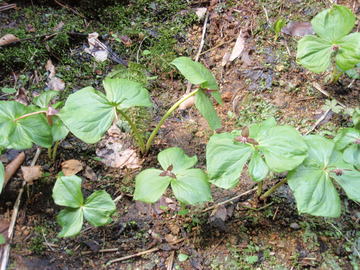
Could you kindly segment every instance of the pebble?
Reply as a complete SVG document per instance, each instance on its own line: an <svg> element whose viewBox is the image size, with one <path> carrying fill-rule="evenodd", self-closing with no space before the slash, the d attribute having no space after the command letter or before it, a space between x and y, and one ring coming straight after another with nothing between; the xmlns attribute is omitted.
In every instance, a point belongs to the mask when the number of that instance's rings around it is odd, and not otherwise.
<svg viewBox="0 0 360 270"><path fill-rule="evenodd" d="M295 223L291 223L290 225L290 229L291 228L295 230L297 230L301 228L299 224L294 222Z"/></svg>

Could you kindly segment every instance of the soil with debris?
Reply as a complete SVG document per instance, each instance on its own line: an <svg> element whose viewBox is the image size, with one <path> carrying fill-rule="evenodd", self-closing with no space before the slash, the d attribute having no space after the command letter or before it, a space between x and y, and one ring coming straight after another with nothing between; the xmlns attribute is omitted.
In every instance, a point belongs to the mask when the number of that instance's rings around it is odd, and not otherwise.
<svg viewBox="0 0 360 270"><path fill-rule="evenodd" d="M9 269L241 269L359 269L360 233L359 228L360 206L342 194L343 213L340 218L330 219L298 214L293 196L286 184L265 202L255 203L252 192L228 204L210 207L254 188L255 184L245 174L236 188L227 191L212 186L214 202L183 210L169 191L158 202L152 205L133 201L134 178L141 169L156 166L156 155L160 150L173 146L182 147L188 155L198 155L200 169L205 167L205 146L212 132L193 107L176 113L165 122L148 156L142 158L133 148L129 134L111 130L98 145L88 145L69 135L59 146L56 161L51 164L44 149L37 164L42 166L43 176L27 187L21 202L12 243ZM15 88L18 92L11 94L0 92L0 100L17 100L26 103L48 87L54 76L64 83L59 90L63 99L73 91L89 85L101 89L101 81L110 72L121 72L127 77L143 82L151 92L155 106L148 110L136 110L132 112L143 132L148 134L166 110L186 92L186 84L167 63L179 55L196 56L201 42L205 16L198 18L207 7L208 15L204 43L199 60L214 73L219 83L224 104L216 107L224 125L218 132L230 131L274 116L280 123L293 125L304 134L327 111L323 106L327 99L336 99L349 107L359 106L360 94L360 82L343 77L337 85L324 86L325 75L312 74L296 63L296 42L308 26L297 22L309 22L314 15L330 5L330 1L276 1L264 0L224 1L218 0L170 1L152 0L105 1L96 5L91 1L19 1L16 8L1 10L5 3L0 1L0 37L11 32L21 41L0 48L0 88ZM83 192L86 197L95 190L104 189L114 198L119 198L112 224L97 229L86 223L80 235L74 238L64 239L56 237L60 229L55 217L61 208L54 204L51 195L56 176L65 167L83 178ZM20 172L14 176L1 194L0 203L0 232L7 232L15 201L24 176ZM340 127L349 125L349 115L330 113L316 128L319 134L332 137ZM95 56L83 50L88 47L87 33L98 32L101 43L109 49L106 62L95 62ZM291 23L276 41L272 26L275 21L282 18ZM360 18L360 5L356 0L336 1L347 6ZM0 158L6 164L16 157L19 151L8 150ZM36 148L25 151L26 157L24 164L28 166L35 153ZM48 59L53 61L56 74L45 68ZM278 182L284 175L275 175L268 185ZM120 149L128 151L124 157L115 154ZM123 163L130 158L132 165L125 168ZM125 137L128 144L119 144ZM127 256L144 252L132 258ZM128 131L125 124L120 130ZM122 261L111 262L119 257Z"/></svg>

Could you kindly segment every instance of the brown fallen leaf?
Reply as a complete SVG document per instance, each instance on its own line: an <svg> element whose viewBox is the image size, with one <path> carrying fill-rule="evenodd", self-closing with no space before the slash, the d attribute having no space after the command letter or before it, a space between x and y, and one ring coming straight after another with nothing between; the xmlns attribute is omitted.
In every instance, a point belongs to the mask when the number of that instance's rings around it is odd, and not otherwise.
<svg viewBox="0 0 360 270"><path fill-rule="evenodd" d="M83 176L90 180L95 181L97 180L97 176L96 174L91 167L87 166L86 166L84 171Z"/></svg>
<svg viewBox="0 0 360 270"><path fill-rule="evenodd" d="M20 87L15 96L15 100L20 103L27 106L29 103L28 97L27 97L25 88L21 87Z"/></svg>
<svg viewBox="0 0 360 270"><path fill-rule="evenodd" d="M88 36L88 39L89 47L84 49L85 52L92 55L98 63L99 62L107 61L109 53L106 45L101 42L98 38L99 34L96 32L92 33L91 32Z"/></svg>
<svg viewBox="0 0 360 270"><path fill-rule="evenodd" d="M57 77L52 77L54 78L51 78L49 82L48 81L47 85L50 90L61 91L65 89L65 82L61 79Z"/></svg>
<svg viewBox="0 0 360 270"><path fill-rule="evenodd" d="M307 35L312 35L315 33L310 22L289 22L286 26L282 28L281 32L292 36L297 36L301 37Z"/></svg>
<svg viewBox="0 0 360 270"><path fill-rule="evenodd" d="M61 30L65 24L63 21L61 21L53 28L54 29L52 30L56 32Z"/></svg>
<svg viewBox="0 0 360 270"><path fill-rule="evenodd" d="M28 185L32 185L34 181L35 180L39 179L42 175L42 167L39 165L35 165L37 166L22 166L21 168L24 180L26 181Z"/></svg>
<svg viewBox="0 0 360 270"><path fill-rule="evenodd" d="M109 136L100 141L96 150L96 154L101 158L103 163L108 166L116 168L126 168L133 169L141 167L141 161L133 147L132 142L132 138L127 134L121 132L119 128L115 124L108 131Z"/></svg>
<svg viewBox="0 0 360 270"><path fill-rule="evenodd" d="M69 160L68 160L61 163L62 171L63 172L65 176L69 176L74 175L81 171L83 169L83 165L81 161L73 159Z"/></svg>
<svg viewBox="0 0 360 270"><path fill-rule="evenodd" d="M171 234L167 234L166 236L165 234L165 239L168 243L172 244L170 243L174 243L176 242L178 238L175 236Z"/></svg>
<svg viewBox="0 0 360 270"><path fill-rule="evenodd" d="M193 96L189 98L182 103L180 105L178 109L179 110L185 110L191 107L195 104L195 97Z"/></svg>
<svg viewBox="0 0 360 270"><path fill-rule="evenodd" d="M237 39L230 56L229 61L232 61L239 57L243 51L245 47L245 40L242 32L241 30L237 38Z"/></svg>
<svg viewBox="0 0 360 270"><path fill-rule="evenodd" d="M25 153L23 152L19 153L16 158L7 165L5 169L5 172L4 187L10 179L15 173L24 161L25 159Z"/></svg>
<svg viewBox="0 0 360 270"><path fill-rule="evenodd" d="M0 46L2 46L17 42L20 40L20 39L15 36L16 35L11 34L8 34L4 35L4 36L0 38Z"/></svg>
<svg viewBox="0 0 360 270"><path fill-rule="evenodd" d="M55 75L56 74L55 67L52 62L51 59L49 59L46 64L45 67L46 71L49 72L48 78L53 78Z"/></svg>

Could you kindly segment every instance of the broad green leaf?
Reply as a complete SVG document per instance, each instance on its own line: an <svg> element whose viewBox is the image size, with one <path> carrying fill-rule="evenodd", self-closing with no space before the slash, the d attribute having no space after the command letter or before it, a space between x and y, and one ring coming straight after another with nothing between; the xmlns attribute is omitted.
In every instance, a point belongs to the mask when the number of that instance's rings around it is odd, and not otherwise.
<svg viewBox="0 0 360 270"><path fill-rule="evenodd" d="M319 35L322 39L327 40L332 42L336 41L340 39L346 35L351 32L355 24L355 17L351 10L344 6L334 5L331 9L327 9L321 12L312 19L311 23L315 33Z"/></svg>
<svg viewBox="0 0 360 270"><path fill-rule="evenodd" d="M170 64L173 64L189 82L193 83L191 84L199 85L203 88L214 90L218 90L218 86L215 78L212 74L208 69L198 62L196 62L187 57L178 57Z"/></svg>
<svg viewBox="0 0 360 270"><path fill-rule="evenodd" d="M64 106L58 115L71 132L78 138L87 143L95 143L100 140L103 134L108 130L112 123L115 116L115 109L102 94L91 87L86 87L69 96Z"/></svg>
<svg viewBox="0 0 360 270"><path fill-rule="evenodd" d="M204 92L204 91L201 90L196 94L195 99L195 105L201 114L207 121L211 129L215 130L221 127L221 121L217 114L216 110L214 108L212 103L210 99Z"/></svg>
<svg viewBox="0 0 360 270"><path fill-rule="evenodd" d="M343 156L344 161L353 165L356 167L360 168L360 144L354 144L345 149Z"/></svg>
<svg viewBox="0 0 360 270"><path fill-rule="evenodd" d="M67 208L60 211L57 217L57 221L62 228L62 229L58 235L58 237L71 237L76 235L80 233L83 223L83 212L82 208Z"/></svg>
<svg viewBox="0 0 360 270"><path fill-rule="evenodd" d="M259 136L263 133L267 131L269 129L276 126L276 121L274 117L272 117L260 123L254 124L252 124L249 128L249 133L250 137L255 138Z"/></svg>
<svg viewBox="0 0 360 270"><path fill-rule="evenodd" d="M0 121L1 139L0 143L8 148L23 149L31 148L33 143L47 148L52 145L52 138L50 128L44 115L40 114L33 115L16 121L15 120L24 115L32 112L31 109L15 101L0 101Z"/></svg>
<svg viewBox="0 0 360 270"><path fill-rule="evenodd" d="M348 146L352 144L354 144L358 141L360 141L360 130L358 130L354 128L343 128L345 129L341 129L338 134L334 139L335 143L336 143L336 147L338 150L342 150Z"/></svg>
<svg viewBox="0 0 360 270"><path fill-rule="evenodd" d="M3 233L0 233L0 245L2 245L6 243L6 240Z"/></svg>
<svg viewBox="0 0 360 270"><path fill-rule="evenodd" d="M212 200L210 188L208 181L207 176L201 169L190 169L183 171L176 174L176 179L171 179L171 186L175 196L178 200L184 203L193 205L195 204Z"/></svg>
<svg viewBox="0 0 360 270"><path fill-rule="evenodd" d="M34 104L39 107L42 108L47 108L53 98L59 95L59 91L48 91L44 92L37 97L34 98L33 103Z"/></svg>
<svg viewBox="0 0 360 270"><path fill-rule="evenodd" d="M328 166L333 153L334 149L335 146L333 142L322 137L317 135L309 135L304 138L306 143L308 146L308 156L306 160L305 159L305 164L308 166L313 166L321 168Z"/></svg>
<svg viewBox="0 0 360 270"><path fill-rule="evenodd" d="M83 196L81 190L81 185L82 181L80 177L76 176L60 176L57 180L53 188L53 192L52 196L54 200L57 205L65 206L73 208L77 208L83 206Z"/></svg>
<svg viewBox="0 0 360 270"><path fill-rule="evenodd" d="M148 91L139 83L135 82L125 79L105 79L103 82L104 87L106 92L106 96L109 102L120 109L124 109L136 106L143 106L148 107L152 106L152 105Z"/></svg>
<svg viewBox="0 0 360 270"><path fill-rule="evenodd" d="M356 108L353 113L352 116L352 120L356 129L360 130L360 108Z"/></svg>
<svg viewBox="0 0 360 270"><path fill-rule="evenodd" d="M327 174L322 169L313 167L306 167L302 165L295 170L289 173L288 178L288 183L291 189L293 190L298 210L301 213L308 213L316 216L337 217L340 215L341 209L341 205L339 197L336 190Z"/></svg>
<svg viewBox="0 0 360 270"><path fill-rule="evenodd" d="M259 182L257 181L262 181L267 175L269 171L269 169L262 157L259 151L254 151L249 163L249 174L252 179L253 180Z"/></svg>
<svg viewBox="0 0 360 270"><path fill-rule="evenodd" d="M93 193L87 198L83 207L84 218L93 226L101 226L110 222L111 220L111 216L116 210L116 206L110 195L104 190L100 190Z"/></svg>
<svg viewBox="0 0 360 270"><path fill-rule="evenodd" d="M258 148L264 155L266 163L272 171L277 172L282 172L294 169L303 162L307 155L307 146L302 137L297 130L292 127L288 126L276 126L267 130L263 133L260 133L254 138L259 144Z"/></svg>
<svg viewBox="0 0 360 270"><path fill-rule="evenodd" d="M222 103L223 105L223 103L220 92L218 91L210 91L210 95L215 99L217 103L221 105Z"/></svg>
<svg viewBox="0 0 360 270"><path fill-rule="evenodd" d="M179 172L179 171L188 169L194 166L197 162L197 157L195 156L191 157L187 156L183 150L183 149L176 147L172 147L164 150L159 153L157 158L163 170L167 170L171 164L173 167L172 171L175 173Z"/></svg>
<svg viewBox="0 0 360 270"><path fill-rule="evenodd" d="M341 39L337 44L339 47L339 49L336 55L336 63L338 67L345 71L354 68L359 62L360 64L360 33L356 32L348 35Z"/></svg>
<svg viewBox="0 0 360 270"><path fill-rule="evenodd" d="M351 199L355 201L360 202L360 171L358 171L354 169L346 169L342 170L342 175L336 175L336 173L332 172L331 173L331 177L335 179L338 184L344 189L347 196Z"/></svg>
<svg viewBox="0 0 360 270"><path fill-rule="evenodd" d="M228 133L223 133L221 134L216 134L211 137L207 146L206 152L207 170L212 183L219 187L228 189L236 186L244 166L254 151L254 147L248 144L234 142L236 135Z"/></svg>
<svg viewBox="0 0 360 270"><path fill-rule="evenodd" d="M297 50L297 54L296 58L299 63L311 71L316 73L320 73L325 71L329 66L331 62L331 56L334 51L332 49L332 43L321 38L317 37L313 35L307 35L301 39L298 43Z"/></svg>
<svg viewBox="0 0 360 270"><path fill-rule="evenodd" d="M2 89L1 87L1 92L8 94L13 94L17 92L18 91L14 88L3 87Z"/></svg>
<svg viewBox="0 0 360 270"><path fill-rule="evenodd" d="M136 177L136 182L135 186L134 199L150 203L156 202L160 198L167 188L172 178L168 176L159 176L164 171L156 169L147 169L139 173Z"/></svg>
<svg viewBox="0 0 360 270"><path fill-rule="evenodd" d="M0 192L1 194L4 183L5 173L4 167L1 161L0 162Z"/></svg>
<svg viewBox="0 0 360 270"><path fill-rule="evenodd" d="M51 131L53 139L53 143L57 141L59 141L63 139L68 135L69 131L62 121L58 116L52 116L53 123L51 127Z"/></svg>

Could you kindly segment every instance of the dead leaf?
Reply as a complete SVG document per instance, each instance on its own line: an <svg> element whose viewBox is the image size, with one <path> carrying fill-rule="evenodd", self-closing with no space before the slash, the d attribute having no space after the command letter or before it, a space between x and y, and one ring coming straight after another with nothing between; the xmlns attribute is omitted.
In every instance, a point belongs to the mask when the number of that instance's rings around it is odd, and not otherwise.
<svg viewBox="0 0 360 270"><path fill-rule="evenodd" d="M39 165L35 165L37 166L22 166L21 168L24 180L28 183L26 184L32 185L34 181L35 180L40 179L38 178L42 177L42 167Z"/></svg>
<svg viewBox="0 0 360 270"><path fill-rule="evenodd" d="M61 21L53 28L54 29L52 30L56 32L61 30L65 24L63 21Z"/></svg>
<svg viewBox="0 0 360 270"><path fill-rule="evenodd" d="M301 37L307 35L311 35L315 34L315 33L310 22L289 22L286 26L282 28L281 32L292 36L297 36Z"/></svg>
<svg viewBox="0 0 360 270"><path fill-rule="evenodd" d="M52 77L54 78L51 78L49 82L48 81L47 85L50 90L61 91L65 89L65 82L61 79L57 77Z"/></svg>
<svg viewBox="0 0 360 270"><path fill-rule="evenodd" d="M221 65L224 67L229 61L231 54L230 52L226 52L223 57L222 60Z"/></svg>
<svg viewBox="0 0 360 270"><path fill-rule="evenodd" d="M55 75L56 74L55 67L52 62L51 59L49 59L46 64L45 67L46 71L49 72L48 78L53 78Z"/></svg>
<svg viewBox="0 0 360 270"><path fill-rule="evenodd" d="M88 39L89 47L84 49L85 52L92 55L95 59L98 62L102 62L106 60L107 60L109 53L106 45L101 42L98 38L99 34L96 32L92 33L91 32L88 36Z"/></svg>
<svg viewBox="0 0 360 270"><path fill-rule="evenodd" d="M102 159L102 162L108 166L116 168L123 168L125 167L131 169L140 168L141 161L133 147L132 142L132 138L127 134L121 132L119 128L114 124L109 130L109 134L112 134L100 142L96 150L96 154Z"/></svg>
<svg viewBox="0 0 360 270"><path fill-rule="evenodd" d="M0 38L0 46L2 46L17 42L20 40L20 39L15 36L16 35L11 34L8 34L4 35L4 36Z"/></svg>
<svg viewBox="0 0 360 270"><path fill-rule="evenodd" d="M81 171L83 169L83 165L81 161L73 159L69 160L68 160L61 163L62 171L63 172L65 176L69 176L74 175Z"/></svg>
<svg viewBox="0 0 360 270"><path fill-rule="evenodd" d="M131 40L128 36L123 35L119 37L122 42L126 47L130 47L132 45L132 41Z"/></svg>
<svg viewBox="0 0 360 270"><path fill-rule="evenodd" d="M245 40L243 36L242 32L241 30L238 36L235 44L233 48L232 52L230 56L229 61L232 61L239 57L243 51L245 46Z"/></svg>
<svg viewBox="0 0 360 270"><path fill-rule="evenodd" d="M193 96L189 98L182 103L180 105L178 109L181 110L185 110L191 107L195 104L195 97Z"/></svg>
<svg viewBox="0 0 360 270"><path fill-rule="evenodd" d="M175 223L172 223L168 224L168 227L172 234L174 235L178 235L180 231L180 227L176 224Z"/></svg>
<svg viewBox="0 0 360 270"><path fill-rule="evenodd" d="M21 87L20 87L15 96L15 100L18 102L27 106L29 103L28 97L27 97L25 88Z"/></svg>
<svg viewBox="0 0 360 270"><path fill-rule="evenodd" d="M5 172L4 187L10 179L15 173L24 161L25 159L25 153L23 152L19 153L16 158L7 165L6 164Z"/></svg>
<svg viewBox="0 0 360 270"><path fill-rule="evenodd" d="M176 242L178 238L175 236L171 234L168 234L165 236L165 240L169 243L171 244L172 243Z"/></svg>
<svg viewBox="0 0 360 270"><path fill-rule="evenodd" d="M36 31L35 27L30 24L27 24L26 27L26 31L32 33L36 32Z"/></svg>
<svg viewBox="0 0 360 270"><path fill-rule="evenodd" d="M87 166L86 166L84 171L83 176L90 180L95 181L97 180L97 176L96 174L91 167Z"/></svg>
<svg viewBox="0 0 360 270"><path fill-rule="evenodd" d="M203 8L205 7L201 8L197 8L193 9L195 10L195 13L199 19L200 20L201 20L205 17L207 10L207 8Z"/></svg>

